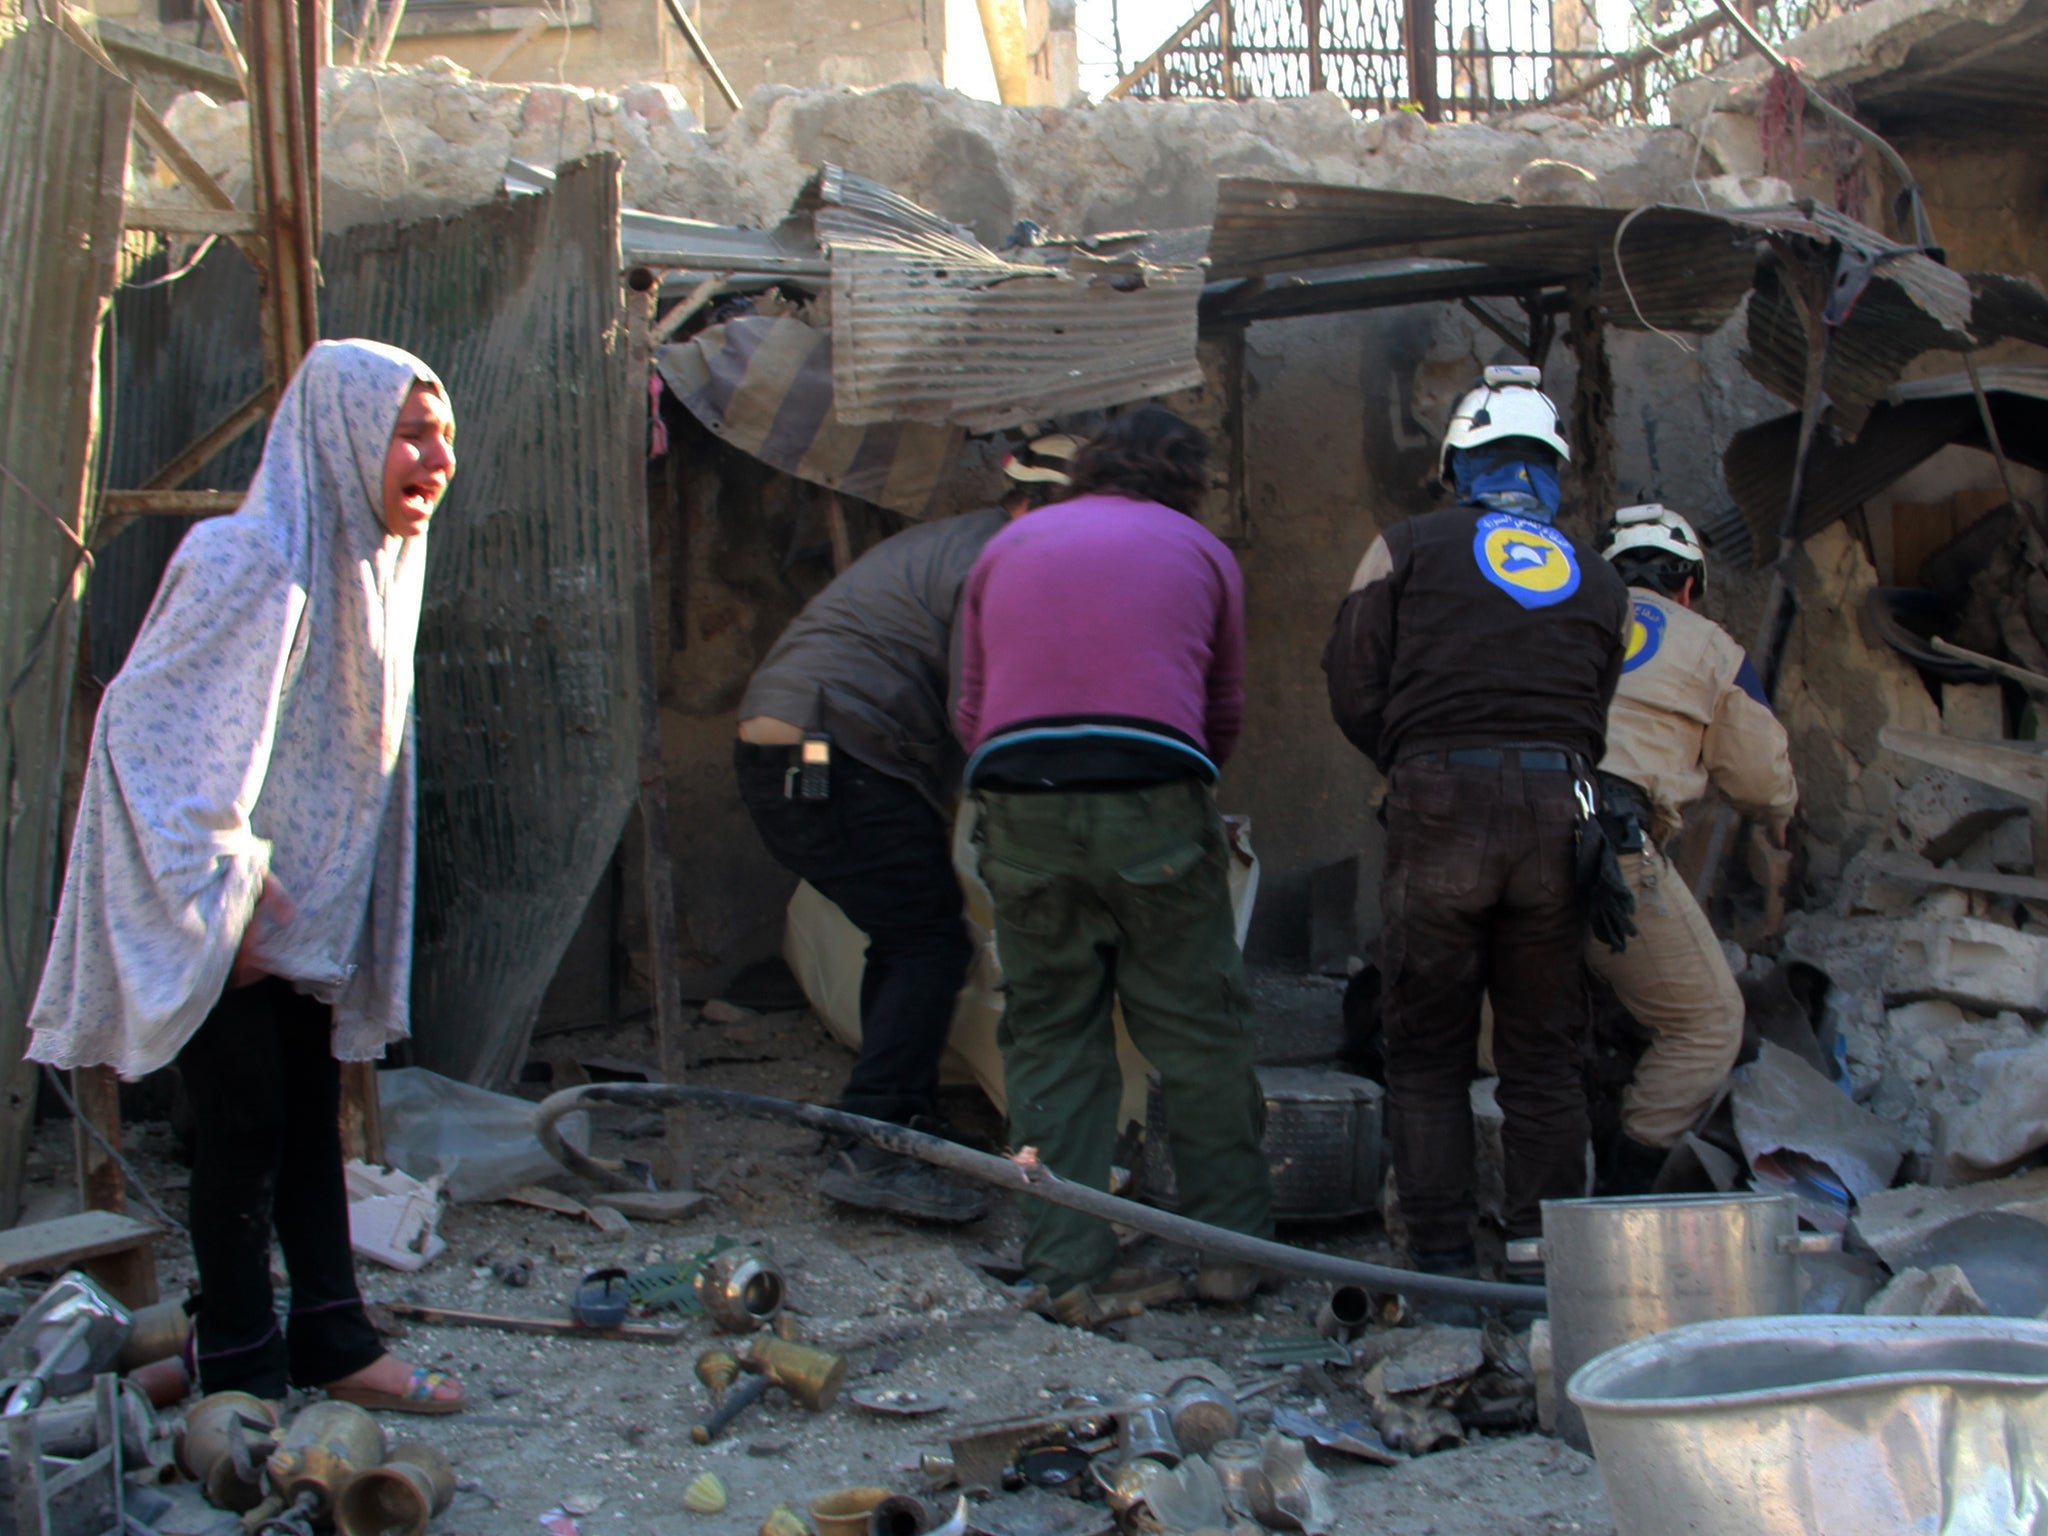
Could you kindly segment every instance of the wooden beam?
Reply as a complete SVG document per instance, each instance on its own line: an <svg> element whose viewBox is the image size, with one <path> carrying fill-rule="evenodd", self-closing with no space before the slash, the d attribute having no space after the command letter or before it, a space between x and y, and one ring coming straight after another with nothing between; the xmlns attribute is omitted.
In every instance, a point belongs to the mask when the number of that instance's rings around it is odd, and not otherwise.
<svg viewBox="0 0 2048 1536"><path fill-rule="evenodd" d="M507 40L476 73L476 78L488 81L523 48L550 28L551 22L547 15L541 14L524 24Z"/></svg>
<svg viewBox="0 0 2048 1536"><path fill-rule="evenodd" d="M209 516L231 514L239 508L246 493L203 490L161 490L115 490L102 493L100 500L100 516L166 515L171 516Z"/></svg>
<svg viewBox="0 0 2048 1536"><path fill-rule="evenodd" d="M386 0L380 19L369 61L374 65L381 66L387 64L406 10L406 0Z"/></svg>
<svg viewBox="0 0 2048 1536"><path fill-rule="evenodd" d="M228 101L246 95L245 84L227 57L170 39L162 34L100 16L91 17L91 31L97 42L112 56L140 68L171 77L187 85L199 87L217 100Z"/></svg>
<svg viewBox="0 0 2048 1536"><path fill-rule="evenodd" d="M1903 853L1884 851L1870 855L1868 869L1880 876L1906 883L1929 886L1942 886L2038 902L2048 902L2048 879L1990 871L1975 871L1934 866L1923 859Z"/></svg>
<svg viewBox="0 0 2048 1536"><path fill-rule="evenodd" d="M70 1084L78 1115L74 1123L74 1147L81 1204L86 1211L125 1214L125 1176L116 1155L122 1144L118 1078L112 1069L102 1066L72 1070ZM132 1307L146 1306L157 1300L158 1288L153 1246L147 1242L116 1248L87 1260L88 1271L121 1301Z"/></svg>
<svg viewBox="0 0 2048 1536"><path fill-rule="evenodd" d="M680 0L664 0L664 4L701 65L710 76L731 110L736 113L742 110L742 102L713 55L701 33Z"/></svg>
<svg viewBox="0 0 2048 1536"><path fill-rule="evenodd" d="M662 666L655 649L650 516L643 475L637 477L640 505L629 519L631 546L631 605L640 735L638 762L645 896L655 988L655 1009L659 1066L665 1082L678 1085L686 1079L685 1021L679 961L681 947L676 909L669 823L667 769L662 744L659 698ZM663 1112L668 1182L678 1190L688 1190L694 1178L694 1152L688 1112L678 1106ZM645 379L652 357L652 324L660 286L651 282L645 290L627 294L632 377Z"/></svg>
<svg viewBox="0 0 2048 1536"><path fill-rule="evenodd" d="M1633 73L1646 63L1665 57L1669 52L1699 39L1725 24L1724 18L1716 11L1622 56L1606 67L1573 83L1535 104L1533 108L1517 106L1512 110L1521 112L1578 100L1614 80Z"/></svg>
<svg viewBox="0 0 2048 1536"><path fill-rule="evenodd" d="M132 204L123 206L123 228L184 236L226 236L253 235L259 233L256 215L247 211Z"/></svg>
<svg viewBox="0 0 2048 1536"><path fill-rule="evenodd" d="M207 15L216 32L241 88L245 100L250 94L247 62L221 4L221 0L203 0Z"/></svg>
<svg viewBox="0 0 2048 1536"><path fill-rule="evenodd" d="M1223 0L1209 0L1157 49L1108 90L1104 99L1121 97L1146 77L1163 68L1165 58L1219 11ZM1162 83L1160 95L1166 94Z"/></svg>
<svg viewBox="0 0 2048 1536"><path fill-rule="evenodd" d="M341 1095L339 1121L344 1158L359 1158L372 1165L383 1166L386 1160L375 1065L369 1062L342 1062L341 1068Z"/></svg>
<svg viewBox="0 0 2048 1536"><path fill-rule="evenodd" d="M381 1303L395 1318L429 1324L482 1327L505 1331L560 1336L615 1339L667 1344L678 1343L695 1336L695 1330L685 1327L668 1327L646 1324L628 1324L608 1329L593 1328L566 1318L504 1315L427 1305L392 1299Z"/></svg>
<svg viewBox="0 0 2048 1536"><path fill-rule="evenodd" d="M157 470L139 489L144 491L175 490L271 410L275 392L270 385L265 384L229 413L218 424Z"/></svg>
<svg viewBox="0 0 2048 1536"><path fill-rule="evenodd" d="M133 123L135 129L185 185L208 207L231 212L240 211L230 196L173 133L166 122L138 92L133 99ZM70 6L59 3L54 14L63 33L113 74L127 77L95 37L86 30ZM258 269L266 269L268 249L260 235L229 236Z"/></svg>
<svg viewBox="0 0 2048 1536"><path fill-rule="evenodd" d="M96 1262L108 1256L138 1250L147 1251L163 1233L157 1226L125 1215L106 1211L86 1211L70 1217L0 1231L0 1280L30 1273L55 1273L71 1267L86 1267L91 1274ZM154 1287L153 1265L150 1284Z"/></svg>

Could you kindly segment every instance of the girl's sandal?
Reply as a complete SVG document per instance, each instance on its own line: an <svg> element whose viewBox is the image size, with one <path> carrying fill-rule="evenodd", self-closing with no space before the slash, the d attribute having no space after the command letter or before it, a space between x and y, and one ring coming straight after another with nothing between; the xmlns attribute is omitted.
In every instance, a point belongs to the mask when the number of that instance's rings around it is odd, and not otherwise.
<svg viewBox="0 0 2048 1536"><path fill-rule="evenodd" d="M374 1411L387 1411L425 1415L445 1415L461 1411L466 1404L466 1397L450 1375L439 1370L422 1365L414 1367L403 1390L397 1393L353 1384L337 1384L326 1389L326 1397ZM441 1395L441 1388L456 1386L454 1396Z"/></svg>

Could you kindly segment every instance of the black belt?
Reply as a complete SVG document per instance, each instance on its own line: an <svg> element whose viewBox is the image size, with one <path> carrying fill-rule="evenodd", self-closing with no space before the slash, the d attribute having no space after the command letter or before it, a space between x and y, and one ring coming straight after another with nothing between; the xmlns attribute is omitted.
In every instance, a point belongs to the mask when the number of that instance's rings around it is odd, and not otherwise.
<svg viewBox="0 0 2048 1536"><path fill-rule="evenodd" d="M1419 760L1435 759L1451 766L1493 768L1515 766L1525 771L1570 771L1572 767L1569 754L1559 748L1511 748L1464 748L1417 754Z"/></svg>

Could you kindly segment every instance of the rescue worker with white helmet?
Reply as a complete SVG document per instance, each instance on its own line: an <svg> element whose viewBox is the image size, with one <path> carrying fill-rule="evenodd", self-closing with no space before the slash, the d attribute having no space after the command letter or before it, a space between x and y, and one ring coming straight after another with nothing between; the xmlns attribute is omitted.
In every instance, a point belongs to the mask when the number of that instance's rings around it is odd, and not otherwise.
<svg viewBox="0 0 2048 1536"><path fill-rule="evenodd" d="M1582 803L1590 802L1593 768L1605 752L1608 708L1622 664L1628 593L1614 571L1556 526L1559 469L1570 455L1536 368L1491 368L1455 408L1438 464L1460 504L1392 524L1369 548L1323 657L1335 721L1389 778L1380 969L1389 1126L1412 1263L1429 1272L1470 1275L1475 1267L1473 1133L1469 1099L1484 995L1492 995L1499 1104L1504 1114L1506 1236L1539 1235L1541 1200L1582 1196L1588 1124L1581 1059L1588 1012L1584 960L1589 908L1578 865Z"/></svg>
<svg viewBox="0 0 2048 1536"><path fill-rule="evenodd" d="M1635 827L1618 838L1622 873L1635 899L1636 934L1620 954L1589 944L1588 961L1652 1038L1623 1097L1621 1136L1607 1158L1606 1186L1618 1194L1647 1192L1666 1155L1704 1112L1735 1062L1744 1024L1744 1002L1707 918L1659 847L1679 830L1684 809L1712 787L1781 841L1798 799L1785 730L1771 711L1754 669L1733 637L1692 608L1706 587L1708 568L1700 539L1683 515L1653 503L1619 510L1602 554L1631 589L1629 636L1599 772L1603 813Z"/></svg>

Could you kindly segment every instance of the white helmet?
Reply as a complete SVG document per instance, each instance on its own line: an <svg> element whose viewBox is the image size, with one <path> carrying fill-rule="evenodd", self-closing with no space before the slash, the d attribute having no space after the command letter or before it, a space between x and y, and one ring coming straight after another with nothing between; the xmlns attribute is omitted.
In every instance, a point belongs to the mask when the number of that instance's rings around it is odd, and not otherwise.
<svg viewBox="0 0 2048 1536"><path fill-rule="evenodd" d="M1689 520L1657 503L1627 506L1616 512L1609 540L1602 554L1609 562L1630 554L1671 559L1696 568L1700 586L1704 588L1707 569L1704 548Z"/></svg>
<svg viewBox="0 0 2048 1536"><path fill-rule="evenodd" d="M1466 393L1456 405L1440 449L1439 475L1448 484L1451 480L1449 461L1452 450L1466 450L1511 437L1531 438L1556 452L1562 462L1570 461L1570 448L1560 431L1557 409L1540 390L1541 370L1532 365L1490 366L1484 370L1481 383Z"/></svg>

